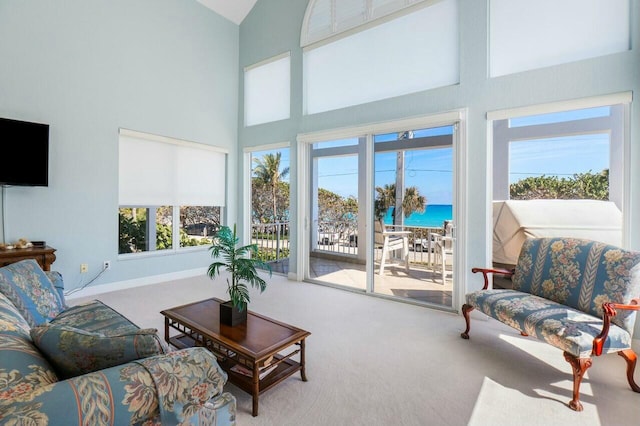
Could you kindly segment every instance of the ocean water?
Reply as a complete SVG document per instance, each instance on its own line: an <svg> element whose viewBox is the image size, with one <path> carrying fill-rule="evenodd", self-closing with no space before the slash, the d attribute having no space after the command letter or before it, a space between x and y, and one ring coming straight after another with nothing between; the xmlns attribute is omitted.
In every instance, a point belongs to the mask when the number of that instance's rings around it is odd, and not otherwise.
<svg viewBox="0 0 640 426"><path fill-rule="evenodd" d="M428 204L424 212L420 213L414 212L407 218L405 218L404 224L407 226L436 227L442 227L445 220L452 220L452 205ZM392 214L393 209L389 209L384 218L384 223L390 225L393 223Z"/></svg>

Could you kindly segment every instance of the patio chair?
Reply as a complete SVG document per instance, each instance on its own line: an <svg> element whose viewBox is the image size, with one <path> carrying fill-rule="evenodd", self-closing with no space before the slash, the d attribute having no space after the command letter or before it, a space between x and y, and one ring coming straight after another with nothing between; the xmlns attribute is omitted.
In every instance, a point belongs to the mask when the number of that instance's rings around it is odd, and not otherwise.
<svg viewBox="0 0 640 426"><path fill-rule="evenodd" d="M441 274L442 283L445 284L446 274L447 257L452 259L453 255L453 223L450 221L445 221L443 227L443 235L434 234L435 240L435 246L434 253L435 257L434 266L434 271L438 270Z"/></svg>
<svg viewBox="0 0 640 426"><path fill-rule="evenodd" d="M388 264L391 255L394 251L401 250L401 257L404 261L406 271L409 272L409 246L408 239L411 232L409 231L402 231L388 230L382 221L383 220L376 220L374 226L374 240L377 246L382 246L382 252L379 273L381 276L384 272L385 266L389 266L392 264Z"/></svg>

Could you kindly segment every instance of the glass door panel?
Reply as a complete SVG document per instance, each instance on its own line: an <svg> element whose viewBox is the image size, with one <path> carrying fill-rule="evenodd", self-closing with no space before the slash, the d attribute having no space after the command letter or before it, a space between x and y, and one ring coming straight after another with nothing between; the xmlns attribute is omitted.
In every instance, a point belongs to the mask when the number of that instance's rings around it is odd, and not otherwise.
<svg viewBox="0 0 640 426"><path fill-rule="evenodd" d="M374 136L374 174L373 225L374 293L449 307L453 307L453 265L455 248L453 206L454 197L453 126L405 131Z"/></svg>
<svg viewBox="0 0 640 426"><path fill-rule="evenodd" d="M314 143L311 152L311 171L310 200L311 200L308 271L308 278L315 281L364 290L366 289L366 251L362 249L364 238L358 238L364 230L364 221L363 216L365 209L362 196L364 188L361 177L365 159L360 155L366 143L365 137Z"/></svg>
<svg viewBox="0 0 640 426"><path fill-rule="evenodd" d="M285 275L289 273L290 241L289 235L290 227L290 184L289 180L290 162L290 151L288 147L256 151L250 152L251 176L251 206L249 210L251 243L256 244L258 248L257 257L269 264L273 272Z"/></svg>

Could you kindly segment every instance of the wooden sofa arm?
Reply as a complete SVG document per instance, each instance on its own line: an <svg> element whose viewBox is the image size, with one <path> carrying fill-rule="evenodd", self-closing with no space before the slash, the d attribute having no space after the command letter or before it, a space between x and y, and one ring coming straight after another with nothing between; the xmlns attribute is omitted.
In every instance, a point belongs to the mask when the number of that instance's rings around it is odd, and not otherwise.
<svg viewBox="0 0 640 426"><path fill-rule="evenodd" d="M484 280L484 285L482 291L488 289L489 280L488 279L489 274L493 273L494 274L498 274L506 276L508 278L514 274L515 270L510 270L498 268L497 269L485 268L479 268L475 267L477 268L472 268L472 273L482 272Z"/></svg>
<svg viewBox="0 0 640 426"><path fill-rule="evenodd" d="M598 357L602 354L604 343L608 335L610 326L611 318L617 315L617 309L640 311L640 299L633 299L627 304L622 304L607 302L603 303L603 328L600 334L594 338L593 345L593 354Z"/></svg>

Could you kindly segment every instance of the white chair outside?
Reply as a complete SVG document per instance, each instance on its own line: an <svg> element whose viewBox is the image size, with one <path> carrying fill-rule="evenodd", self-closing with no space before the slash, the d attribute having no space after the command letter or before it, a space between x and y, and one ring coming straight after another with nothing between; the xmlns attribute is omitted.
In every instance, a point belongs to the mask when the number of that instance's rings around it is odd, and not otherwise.
<svg viewBox="0 0 640 426"><path fill-rule="evenodd" d="M409 272L409 246L408 239L412 232L408 231L402 231L388 230L382 221L383 220L375 220L374 227L374 240L377 246L382 246L382 251L379 274L382 275L386 266L390 266L389 262L391 254L395 251L400 250L401 252L401 258L404 262L406 271Z"/></svg>
<svg viewBox="0 0 640 426"><path fill-rule="evenodd" d="M434 264L434 271L438 270L441 274L442 283L445 284L446 275L447 271L446 267L447 263L447 258L452 259L453 257L453 225L451 221L445 221L444 228L444 235L434 235L435 239L435 244L434 255L435 259Z"/></svg>

